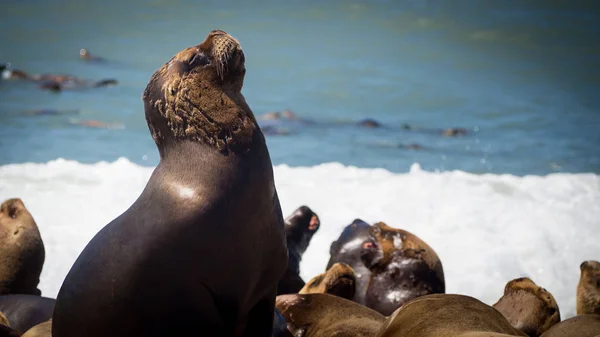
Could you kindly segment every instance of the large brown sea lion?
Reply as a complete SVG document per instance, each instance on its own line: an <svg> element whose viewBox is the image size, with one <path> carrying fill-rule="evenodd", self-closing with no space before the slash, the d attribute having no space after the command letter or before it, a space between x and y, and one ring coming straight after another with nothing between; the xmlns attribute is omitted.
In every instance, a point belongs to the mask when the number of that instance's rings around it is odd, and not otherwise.
<svg viewBox="0 0 600 337"><path fill-rule="evenodd" d="M365 265L372 272L366 295L365 305L387 316L391 314L403 304L417 297L429 294L445 293L445 282L442 264L435 251L417 236L407 231L390 227L383 222L379 222L370 227L370 239L362 244L361 258Z"/></svg>
<svg viewBox="0 0 600 337"><path fill-rule="evenodd" d="M348 265L343 263L336 263L325 272L314 277L299 291L299 294L326 293L347 299L352 300L355 293L355 284L356 282L354 270Z"/></svg>
<svg viewBox="0 0 600 337"><path fill-rule="evenodd" d="M9 321L12 328L22 333L28 330L34 326L44 322L52 318L55 304L55 299L35 295L16 295L6 295L0 296L0 311L4 313Z"/></svg>
<svg viewBox="0 0 600 337"><path fill-rule="evenodd" d="M282 294L297 293L306 284L300 275L300 263L303 255L308 247L313 236L320 227L320 221L318 216L307 206L303 205L296 210L289 216L285 220L285 229L288 251L288 266L283 276L278 285L278 295Z"/></svg>
<svg viewBox="0 0 600 337"><path fill-rule="evenodd" d="M588 314L584 315L578 315L563 321L555 325L540 336L542 337L596 337L600 336L600 315L592 314Z"/></svg>
<svg viewBox="0 0 600 337"><path fill-rule="evenodd" d="M379 329L385 317L373 310L349 300L329 294L291 294L277 296L277 307L286 319L288 328L295 337L324 337L339 336L372 337Z"/></svg>
<svg viewBox="0 0 600 337"><path fill-rule="evenodd" d="M355 271L356 286L355 294L352 300L363 305L365 304L365 297L371 274L370 270L364 265L360 255L362 248L362 244L369 239L369 231L370 225L360 219L355 219L352 223L346 226L337 240L332 243L330 247L330 258L326 268L329 269L336 263L343 263L348 265Z"/></svg>
<svg viewBox="0 0 600 337"><path fill-rule="evenodd" d="M200 45L182 50L152 75L143 95L147 123L160 155L160 161L141 195L130 208L102 229L87 245L67 275L57 297L52 326L54 337L80 336L83 331L87 337L176 336L196 331L203 336L271 336L277 284L288 264L283 218L274 182L272 165L263 135L241 91L246 70L244 54L238 41L224 31L214 29Z"/></svg>
<svg viewBox="0 0 600 337"><path fill-rule="evenodd" d="M498 311L478 300L469 296L450 294L432 294L413 299L394 312L382 325L376 337L492 337L515 336L528 336L512 326Z"/></svg>
<svg viewBox="0 0 600 337"><path fill-rule="evenodd" d="M9 294L28 294L41 295L40 291L37 287L45 259L45 251L43 242L35 220L20 198L7 199L0 207L0 295Z"/></svg>
<svg viewBox="0 0 600 337"><path fill-rule="evenodd" d="M580 279L577 288L576 310L578 315L587 314L600 314L600 262L591 260L589 261L584 261L580 266Z"/></svg>
<svg viewBox="0 0 600 337"><path fill-rule="evenodd" d="M508 282L505 287L504 294L493 307L504 315L512 326L524 332L529 336L539 336L544 332L561 320L558 305L552 294L545 289L534 283L531 279L525 277L515 279Z"/></svg>

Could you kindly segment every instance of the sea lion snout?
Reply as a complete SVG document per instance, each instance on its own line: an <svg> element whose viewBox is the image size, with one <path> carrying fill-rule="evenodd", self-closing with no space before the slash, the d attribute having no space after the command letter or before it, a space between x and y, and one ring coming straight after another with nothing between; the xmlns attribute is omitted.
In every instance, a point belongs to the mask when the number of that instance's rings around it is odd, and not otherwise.
<svg viewBox="0 0 600 337"><path fill-rule="evenodd" d="M20 198L14 198L6 201L0 206L0 215L6 216L15 220L20 210L24 208L24 205Z"/></svg>
<svg viewBox="0 0 600 337"><path fill-rule="evenodd" d="M220 30L214 30L209 33L204 42L201 43L198 47L206 53L211 55L217 69L217 72L222 79L225 71L239 70L244 71L243 67L245 58L239 41L224 31Z"/></svg>

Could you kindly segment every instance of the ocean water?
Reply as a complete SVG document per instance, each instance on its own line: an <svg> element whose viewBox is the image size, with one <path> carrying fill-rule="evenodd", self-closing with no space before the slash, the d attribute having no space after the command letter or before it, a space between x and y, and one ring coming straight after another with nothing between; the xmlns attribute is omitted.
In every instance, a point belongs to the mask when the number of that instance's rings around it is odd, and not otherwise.
<svg viewBox="0 0 600 337"><path fill-rule="evenodd" d="M144 187L159 156L145 123L141 94L151 74L179 50L202 42L211 29L223 29L239 39L245 52L247 72L243 92L255 115L290 109L313 124L261 121L261 126L277 126L289 135L266 135L284 215L305 203L316 211L323 221L300 266L306 281L326 268L330 243L357 216L368 222L382 221L415 233L435 248L445 268L447 291L472 295L492 305L500 296L507 280L526 275L553 293L565 318L575 313L575 291L581 261L600 258L600 4L596 1L388 1L319 1L295 2L259 1L21 1L7 0L0 11L0 62L10 62L12 67L34 73L70 74L93 81L112 77L120 82L114 87L56 93L47 92L30 83L0 80L0 198L21 197L39 225L47 254L40 285L45 296L55 296L72 263L96 232L130 206ZM464 127L469 133L461 137L442 137L439 130L452 127ZM75 123L88 120L118 124L117 128L86 128ZM77 57L83 46L106 62L84 62ZM382 128L366 129L355 124L366 117L380 121ZM421 150L402 147L419 143ZM414 130L401 128L407 122Z"/></svg>

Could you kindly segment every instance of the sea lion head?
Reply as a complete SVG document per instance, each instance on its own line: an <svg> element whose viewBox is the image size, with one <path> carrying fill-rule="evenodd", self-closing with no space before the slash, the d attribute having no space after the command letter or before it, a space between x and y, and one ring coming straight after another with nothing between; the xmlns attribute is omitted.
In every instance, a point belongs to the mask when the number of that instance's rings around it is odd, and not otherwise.
<svg viewBox="0 0 600 337"><path fill-rule="evenodd" d="M580 266L580 279L577 288L577 315L590 314L600 314L600 262L596 261L590 260L588 261L584 261Z"/></svg>
<svg viewBox="0 0 600 337"><path fill-rule="evenodd" d="M295 247L301 255L305 252L313 236L320 228L320 220L317 214L312 211L308 206L303 205L296 210L289 216L285 220L285 231L288 243Z"/></svg>
<svg viewBox="0 0 600 337"><path fill-rule="evenodd" d="M80 51L80 58L82 59L86 59L86 60L91 58L88 50L84 48L81 48Z"/></svg>
<svg viewBox="0 0 600 337"><path fill-rule="evenodd" d="M45 258L45 249L37 226L32 216L19 198L7 199L0 207L0 295L13 293L41 295L37 287Z"/></svg>
<svg viewBox="0 0 600 337"><path fill-rule="evenodd" d="M245 57L239 42L229 34L221 30L212 30L201 44L187 48L179 52L153 74L143 94L146 116L149 128L162 156L167 148L176 143L186 140L204 143L226 153L247 149L257 128L256 121L241 92L245 73Z"/></svg>
<svg viewBox="0 0 600 337"><path fill-rule="evenodd" d="M493 307L503 314L512 326L524 332L530 336L538 336L560 321L560 313L557 303L552 294L545 289L539 286L529 278L521 277L510 281L506 284L504 294Z"/></svg>
<svg viewBox="0 0 600 337"><path fill-rule="evenodd" d="M325 272L316 276L308 282L306 284L299 292L299 294L322 293L326 293L351 300L354 296L356 288L356 278L354 270L349 265L342 263L336 263Z"/></svg>

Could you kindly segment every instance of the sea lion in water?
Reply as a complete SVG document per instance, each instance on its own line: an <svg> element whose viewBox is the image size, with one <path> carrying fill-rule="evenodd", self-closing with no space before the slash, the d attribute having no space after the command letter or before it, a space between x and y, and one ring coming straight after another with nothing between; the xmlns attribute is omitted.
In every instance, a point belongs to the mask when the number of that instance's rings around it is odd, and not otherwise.
<svg viewBox="0 0 600 337"><path fill-rule="evenodd" d="M80 336L84 330L87 337L114 336L173 336L198 331L207 336L270 336L272 331L277 283L286 269L287 255L283 218L274 182L272 165L264 137L241 91L245 73L244 54L238 41L224 31L214 29L200 45L182 50L152 75L143 95L147 123L160 154L160 161L141 195L130 208L102 229L87 245L67 275L59 292L53 317L53 337Z"/></svg>
<svg viewBox="0 0 600 337"><path fill-rule="evenodd" d="M413 299L394 312L381 326L380 331L374 336L381 337L437 337L441 336L464 337L491 337L514 336L528 336L512 326L498 311L478 300L469 296L450 294L432 294Z"/></svg>
<svg viewBox="0 0 600 337"><path fill-rule="evenodd" d="M52 337L52 321L51 319L47 321L37 325L33 327L27 331L21 336L24 337Z"/></svg>
<svg viewBox="0 0 600 337"><path fill-rule="evenodd" d="M592 314L588 314L584 315L578 315L563 321L555 325L540 336L542 337L596 337L600 336L600 315Z"/></svg>
<svg viewBox="0 0 600 337"><path fill-rule="evenodd" d="M385 317L373 310L352 301L336 296L328 294L291 294L277 296L277 307L285 317L289 330L294 336L299 337L359 336L372 337L378 330Z"/></svg>
<svg viewBox="0 0 600 337"><path fill-rule="evenodd" d="M87 61L102 62L106 61L104 59L104 58L96 56L91 54L88 49L84 48L81 48L79 53L80 59Z"/></svg>
<svg viewBox="0 0 600 337"><path fill-rule="evenodd" d="M373 119L369 118L368 118L358 122L358 125L362 127L369 128L377 128L381 127L381 123Z"/></svg>
<svg viewBox="0 0 600 337"><path fill-rule="evenodd" d="M365 266L361 259L360 254L363 242L369 239L369 228L372 226L360 219L355 219L352 223L346 226L337 240L332 243L330 247L330 258L326 268L329 269L336 263L343 263L348 265L355 271L355 293L352 300L360 304L365 304L365 297L371 274L370 270Z"/></svg>
<svg viewBox="0 0 600 337"><path fill-rule="evenodd" d="M591 260L589 261L584 261L580 266L580 279L577 288L577 304L576 306L578 315L587 314L600 314L600 262Z"/></svg>
<svg viewBox="0 0 600 337"><path fill-rule="evenodd" d="M445 282L442 264L435 251L417 236L407 231L390 227L383 222L379 222L370 227L370 239L362 243L361 258L366 267L370 269L371 276L366 294L366 301L365 305L387 316L393 313L397 308L414 298L425 295L445 292Z"/></svg>
<svg viewBox="0 0 600 337"><path fill-rule="evenodd" d="M11 198L0 205L0 295L11 294L29 294L40 295L41 291L37 287L45 259L45 251L43 242L35 220L25 206L22 200L18 198Z"/></svg>
<svg viewBox="0 0 600 337"><path fill-rule="evenodd" d="M52 318L55 304L55 299L34 295L18 295L6 295L0 296L0 311L4 313L8 319L12 328L23 333L36 325L44 322Z"/></svg>
<svg viewBox="0 0 600 337"><path fill-rule="evenodd" d="M560 322L560 313L557 303L551 293L534 283L531 279L525 277L515 279L508 282L505 287L504 294L493 306L498 311L503 314L512 326L524 332L529 336L536 337L540 335L554 325Z"/></svg>
<svg viewBox="0 0 600 337"><path fill-rule="evenodd" d="M336 263L325 272L314 277L299 291L299 294L322 293L326 293L352 300L355 293L355 286L356 280L354 270L349 265L342 263Z"/></svg>
<svg viewBox="0 0 600 337"><path fill-rule="evenodd" d="M278 285L278 295L282 294L297 293L305 284L304 280L300 277L300 264L302 257L308 246L313 236L320 229L320 221L318 215L311 210L308 206L303 205L285 219L285 229L288 251L288 266L283 276Z"/></svg>

